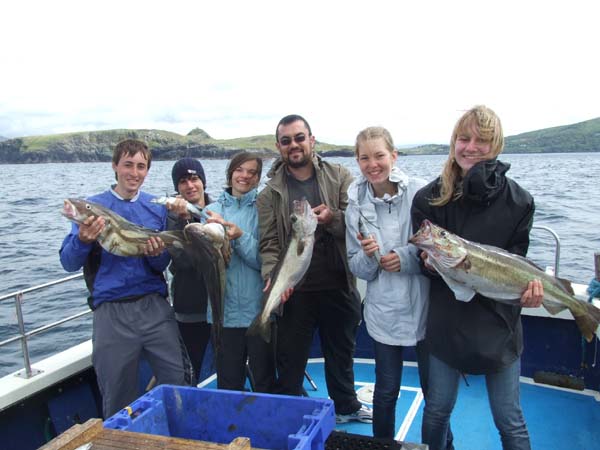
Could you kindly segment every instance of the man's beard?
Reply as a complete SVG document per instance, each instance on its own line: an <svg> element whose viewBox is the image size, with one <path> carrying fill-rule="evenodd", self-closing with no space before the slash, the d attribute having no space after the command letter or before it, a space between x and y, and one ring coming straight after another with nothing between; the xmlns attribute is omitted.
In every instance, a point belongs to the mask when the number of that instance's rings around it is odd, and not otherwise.
<svg viewBox="0 0 600 450"><path fill-rule="evenodd" d="M295 169L298 168L304 167L308 165L310 161L310 158L303 153L302 156L303 156L301 160L292 161L289 157L289 155L286 162L288 166Z"/></svg>

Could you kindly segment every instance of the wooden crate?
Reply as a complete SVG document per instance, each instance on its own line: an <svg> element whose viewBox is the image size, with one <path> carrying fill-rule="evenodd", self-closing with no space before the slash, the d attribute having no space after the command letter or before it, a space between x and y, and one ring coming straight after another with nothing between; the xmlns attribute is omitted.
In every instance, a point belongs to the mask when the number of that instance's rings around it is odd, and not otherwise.
<svg viewBox="0 0 600 450"><path fill-rule="evenodd" d="M160 449L179 450L262 450L255 447L251 447L250 438L238 437L228 444L220 444L203 441L185 439L103 428L103 423L101 419L90 419L83 424L75 425L43 446L38 450L77 450L81 447L86 450L86 444L91 444L90 450L156 450Z"/></svg>

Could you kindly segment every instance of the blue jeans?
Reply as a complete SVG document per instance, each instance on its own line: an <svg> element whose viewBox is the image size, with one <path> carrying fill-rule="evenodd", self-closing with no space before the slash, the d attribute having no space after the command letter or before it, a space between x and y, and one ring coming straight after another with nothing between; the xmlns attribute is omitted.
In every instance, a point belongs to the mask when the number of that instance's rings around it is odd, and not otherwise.
<svg viewBox="0 0 600 450"><path fill-rule="evenodd" d="M400 389L403 364L403 347L384 344L375 341L375 383L373 399L373 436L379 438L389 438L393 439L395 435L395 425L396 405Z"/></svg>
<svg viewBox="0 0 600 450"><path fill-rule="evenodd" d="M488 397L495 424L500 433L502 444L504 450L531 450L528 432L520 404L520 390L519 386L520 364L520 358L499 372L485 375ZM450 417L457 398L460 376L460 372L430 354L429 363L428 393L424 411L422 430L422 438L424 443L429 445L430 450L444 450Z"/></svg>

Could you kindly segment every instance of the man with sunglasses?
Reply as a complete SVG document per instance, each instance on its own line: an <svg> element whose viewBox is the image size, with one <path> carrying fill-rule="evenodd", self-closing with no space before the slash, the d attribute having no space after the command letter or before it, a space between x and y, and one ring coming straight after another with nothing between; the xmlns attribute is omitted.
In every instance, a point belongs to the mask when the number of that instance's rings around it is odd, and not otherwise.
<svg viewBox="0 0 600 450"><path fill-rule="evenodd" d="M290 215L294 200L307 199L318 219L314 248L310 266L302 283L282 294L283 314L277 321L277 366L278 378L273 392L280 394L302 395L304 374L314 331L318 328L325 365L325 375L329 396L334 400L338 424L354 420L368 423L372 422L372 411L358 401L354 387L353 359L356 333L360 319L360 301L346 260L344 211L348 202L347 190L352 180L350 172L342 166L324 161L314 151L316 141L306 120L298 115L290 115L281 119L276 128L276 145L280 154L267 175L270 179L257 198L260 235L260 252L262 260L262 274L268 289L272 273L289 238L291 229Z"/></svg>

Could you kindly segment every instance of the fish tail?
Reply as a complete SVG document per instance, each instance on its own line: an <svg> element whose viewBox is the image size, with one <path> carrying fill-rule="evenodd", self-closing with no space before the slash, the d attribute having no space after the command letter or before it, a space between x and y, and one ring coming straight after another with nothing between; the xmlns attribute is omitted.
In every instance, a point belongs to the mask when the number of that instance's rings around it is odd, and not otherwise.
<svg viewBox="0 0 600 450"><path fill-rule="evenodd" d="M576 323L582 334L588 342L592 341L594 334L598 332L598 328L600 324L600 310L590 303L582 302L584 306L584 311L576 314L571 309Z"/></svg>
<svg viewBox="0 0 600 450"><path fill-rule="evenodd" d="M246 333L249 336L253 336L260 335L265 342L270 343L271 341L271 330L270 321L263 323L259 314L249 327Z"/></svg>

